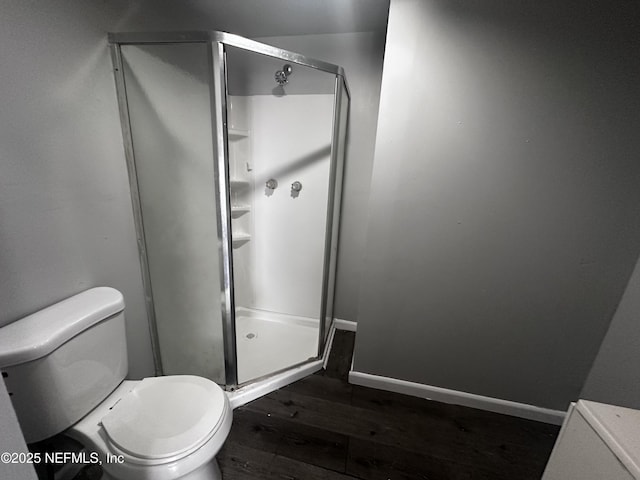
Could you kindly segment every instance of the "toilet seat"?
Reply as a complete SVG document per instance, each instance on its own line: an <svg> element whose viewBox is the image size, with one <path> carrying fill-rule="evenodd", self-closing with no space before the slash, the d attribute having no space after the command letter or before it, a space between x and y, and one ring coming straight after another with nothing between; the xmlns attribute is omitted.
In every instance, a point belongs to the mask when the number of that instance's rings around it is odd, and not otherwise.
<svg viewBox="0 0 640 480"><path fill-rule="evenodd" d="M185 375L149 378L144 379L112 406L110 412L102 418L101 423L111 450L124 454L129 462L148 465L176 461L194 452L209 440L220 428L227 413L228 405L224 392L212 381L201 377Z"/></svg>
<svg viewBox="0 0 640 480"><path fill-rule="evenodd" d="M199 445L194 447L192 451L186 450L181 454L159 459L147 459L121 450L108 435L102 421L114 410L119 407L122 400L128 397L144 380L125 380L101 403L81 420L66 430L65 434L82 444L89 452L97 452L101 460L105 478L124 480L176 480L216 460L215 456L223 445L231 428L233 414L229 403L223 390L212 381L201 379L208 385L220 392L220 396L224 398L222 416L220 422L212 428L208 436ZM115 455L122 455L124 463L107 461ZM152 379L164 382L175 376ZM180 381L173 386L182 385Z"/></svg>

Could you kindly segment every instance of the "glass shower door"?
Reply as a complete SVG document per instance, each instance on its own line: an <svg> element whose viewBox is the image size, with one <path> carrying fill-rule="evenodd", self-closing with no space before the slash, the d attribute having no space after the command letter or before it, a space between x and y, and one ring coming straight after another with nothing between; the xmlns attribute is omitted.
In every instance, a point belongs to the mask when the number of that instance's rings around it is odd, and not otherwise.
<svg viewBox="0 0 640 480"><path fill-rule="evenodd" d="M191 374L203 376L222 384L226 384L224 338L222 316L220 240L217 217L221 208L215 189L217 175L215 169L210 90L210 44L206 43L120 45L116 47L114 61L117 69L121 67L119 90L125 137L129 134L132 149L127 156L135 212L137 216L139 242L148 298L147 306L155 316L156 360L163 374Z"/></svg>
<svg viewBox="0 0 640 480"><path fill-rule="evenodd" d="M335 75L235 47L225 46L227 73L227 115L233 262L238 383L245 383L318 357L323 304L327 215L330 206L331 153L334 106Z"/></svg>

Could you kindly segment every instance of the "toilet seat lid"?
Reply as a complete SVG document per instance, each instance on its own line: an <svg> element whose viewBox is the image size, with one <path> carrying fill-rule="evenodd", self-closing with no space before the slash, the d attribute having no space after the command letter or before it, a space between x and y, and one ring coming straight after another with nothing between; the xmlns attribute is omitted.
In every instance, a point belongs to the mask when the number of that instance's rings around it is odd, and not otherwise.
<svg viewBox="0 0 640 480"><path fill-rule="evenodd" d="M187 453L197 448L212 435L222 422L228 400L222 389L215 383L202 377L192 376L168 376L143 379L135 388L120 400L102 420L102 425L112 443L121 450L136 457L148 459L160 459Z"/></svg>

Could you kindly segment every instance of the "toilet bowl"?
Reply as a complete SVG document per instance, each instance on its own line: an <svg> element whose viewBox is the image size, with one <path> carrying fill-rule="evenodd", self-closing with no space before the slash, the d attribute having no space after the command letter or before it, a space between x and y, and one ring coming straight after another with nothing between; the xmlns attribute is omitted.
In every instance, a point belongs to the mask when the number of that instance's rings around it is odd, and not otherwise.
<svg viewBox="0 0 640 480"><path fill-rule="evenodd" d="M168 376L145 379L140 381L125 381L97 407L82 419L68 429L64 433L84 445L87 453L97 452L103 469L103 480L216 480L222 478L214 457L222 446L231 428L232 412L227 396L217 384L201 377L193 376Z"/></svg>
<svg viewBox="0 0 640 480"><path fill-rule="evenodd" d="M107 287L91 289L8 325L0 328L0 369L27 443L32 443L63 433L80 442L85 448L86 459L102 466L104 480L220 480L221 476L215 457L222 446L231 428L232 412L227 396L220 386L206 378L188 375L154 377L136 381L126 380L127 362L123 297L118 291Z"/></svg>

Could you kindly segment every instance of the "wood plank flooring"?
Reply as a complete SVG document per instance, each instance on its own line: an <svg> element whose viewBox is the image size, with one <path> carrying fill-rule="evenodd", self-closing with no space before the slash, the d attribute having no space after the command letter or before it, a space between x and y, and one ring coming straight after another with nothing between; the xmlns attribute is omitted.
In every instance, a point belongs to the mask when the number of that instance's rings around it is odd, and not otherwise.
<svg viewBox="0 0 640 480"><path fill-rule="evenodd" d="M325 479L400 480L539 480L560 427L469 408L445 404L348 384L346 380L351 360L355 336L353 332L337 331L327 369L265 396L235 410L233 425L228 439L218 457L224 480L321 480Z"/></svg>

